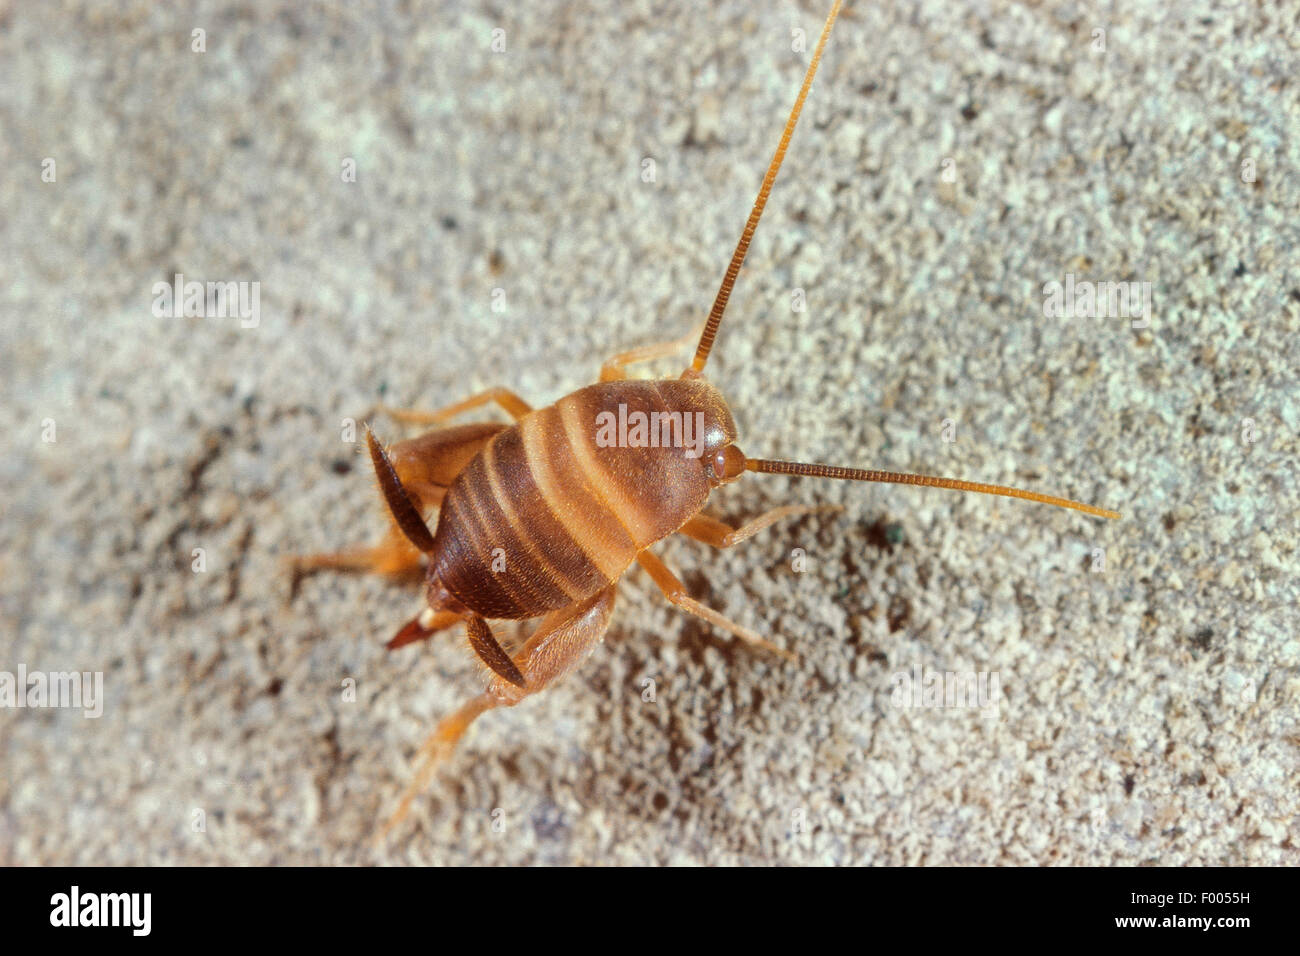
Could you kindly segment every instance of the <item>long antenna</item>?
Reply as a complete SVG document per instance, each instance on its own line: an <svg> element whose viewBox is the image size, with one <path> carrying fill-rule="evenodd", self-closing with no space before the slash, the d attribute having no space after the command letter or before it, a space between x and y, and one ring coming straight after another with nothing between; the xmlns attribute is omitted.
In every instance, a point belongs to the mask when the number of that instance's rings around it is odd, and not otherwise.
<svg viewBox="0 0 1300 956"><path fill-rule="evenodd" d="M842 0L835 0L822 31L793 108L786 123L781 139L768 168L746 224L723 279L701 337L690 369L687 374L701 372L705 365L733 287L779 170L820 61L825 46L840 9Z"/></svg>
<svg viewBox="0 0 1300 956"><path fill-rule="evenodd" d="M746 459L745 470L761 473L841 479L914 485L943 488L1023 499L1075 510L1098 517L1120 519L1119 513L1067 499L1014 488L925 475L848 468L836 466L756 459Z"/></svg>

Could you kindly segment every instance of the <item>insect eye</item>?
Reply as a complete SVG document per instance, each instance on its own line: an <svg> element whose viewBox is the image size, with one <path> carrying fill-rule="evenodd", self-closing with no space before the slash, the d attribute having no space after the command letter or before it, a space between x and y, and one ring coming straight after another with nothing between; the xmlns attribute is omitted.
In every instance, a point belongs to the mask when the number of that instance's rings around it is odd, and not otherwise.
<svg viewBox="0 0 1300 956"><path fill-rule="evenodd" d="M737 478L745 469L746 457L735 445L728 445L716 451L710 463L713 476L718 482L728 482Z"/></svg>

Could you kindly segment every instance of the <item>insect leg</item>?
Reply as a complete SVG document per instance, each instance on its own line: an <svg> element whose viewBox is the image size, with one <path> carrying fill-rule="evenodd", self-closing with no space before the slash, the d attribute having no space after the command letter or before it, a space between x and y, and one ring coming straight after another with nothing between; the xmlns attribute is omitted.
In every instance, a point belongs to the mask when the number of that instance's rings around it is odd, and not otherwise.
<svg viewBox="0 0 1300 956"><path fill-rule="evenodd" d="M394 527L389 530L378 544L369 547L361 546L345 548L338 551L289 556L288 561L294 574L299 578L323 570L387 575L395 578L416 577L422 570L419 551L411 546L403 534Z"/></svg>
<svg viewBox="0 0 1300 956"><path fill-rule="evenodd" d="M532 407L511 390L503 387L496 387L474 395L464 400L436 410L428 411L412 409L401 409L380 405L379 409L399 421L418 424L440 424L463 412L491 403L495 403L508 413L515 421L532 411Z"/></svg>
<svg viewBox="0 0 1300 956"><path fill-rule="evenodd" d="M437 430L393 445L388 452L389 461L405 491L422 515L427 518L437 507L456 476L493 436L506 427L499 423L480 423ZM416 575L421 569L421 555L392 520L390 513L389 528L384 538L373 547L356 546L334 552L292 556L289 560L296 577L320 570L330 570L385 574L398 577Z"/></svg>
<svg viewBox="0 0 1300 956"><path fill-rule="evenodd" d="M789 505L771 509L737 528L702 513L694 516L680 529L680 533L718 548L729 548L751 537L784 518L824 511L841 510L838 506L813 506Z"/></svg>
<svg viewBox="0 0 1300 956"><path fill-rule="evenodd" d="M662 358L685 350L696 342L704 327L703 321L680 339L643 346L620 353L607 360L602 366L599 381L605 382L627 379L625 367L630 364Z"/></svg>
<svg viewBox="0 0 1300 956"><path fill-rule="evenodd" d="M663 563L659 558L647 550L642 550L635 559L650 575L665 597L671 604L716 626L751 644L777 654L792 661L798 660L795 655L773 644L752 631L731 621L718 612L706 606L689 596L684 585Z"/></svg>
<svg viewBox="0 0 1300 956"><path fill-rule="evenodd" d="M470 725L480 714L497 707L512 706L567 674L601 641L608 627L615 601L616 585L612 584L592 597L544 616L524 646L512 659L525 685L517 686L500 676L494 676L487 689L442 720L418 752L416 777L401 798L398 808L380 832L380 839L406 816L416 795L425 789L440 764L447 758Z"/></svg>
<svg viewBox="0 0 1300 956"><path fill-rule="evenodd" d="M446 490L462 470L487 443L489 439L505 428L501 423L485 422L436 429L413 438L395 443L387 450L390 460L399 478L408 491L420 492L418 486L435 486Z"/></svg>
<svg viewBox="0 0 1300 956"><path fill-rule="evenodd" d="M472 648L484 663L499 677L520 688L525 687L524 678L513 661L497 641L485 620L476 615L467 619L467 635Z"/></svg>

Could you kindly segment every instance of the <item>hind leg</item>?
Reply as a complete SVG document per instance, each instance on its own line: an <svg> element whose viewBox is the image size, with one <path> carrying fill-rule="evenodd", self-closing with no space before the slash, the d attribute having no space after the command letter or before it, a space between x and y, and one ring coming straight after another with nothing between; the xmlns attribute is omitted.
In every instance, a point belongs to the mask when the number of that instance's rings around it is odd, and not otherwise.
<svg viewBox="0 0 1300 956"><path fill-rule="evenodd" d="M454 479L491 438L507 426L497 423L479 423L440 429L394 444L388 453L391 464L405 490L423 517L427 517L439 504ZM384 574L399 577L413 576L421 572L421 555L396 525L390 514L388 531L382 540L374 546L355 546L334 552L291 556L290 561L296 577L320 570L329 570Z"/></svg>
<svg viewBox="0 0 1300 956"><path fill-rule="evenodd" d="M380 839L405 817L415 796L425 789L440 764L446 759L473 721L484 712L502 706L511 707L563 677L582 661L603 637L608 627L615 601L616 585L612 584L597 595L545 615L523 647L512 659L524 683L520 687L494 672L485 691L442 720L417 754L418 768L414 780L404 793L395 812L379 833Z"/></svg>

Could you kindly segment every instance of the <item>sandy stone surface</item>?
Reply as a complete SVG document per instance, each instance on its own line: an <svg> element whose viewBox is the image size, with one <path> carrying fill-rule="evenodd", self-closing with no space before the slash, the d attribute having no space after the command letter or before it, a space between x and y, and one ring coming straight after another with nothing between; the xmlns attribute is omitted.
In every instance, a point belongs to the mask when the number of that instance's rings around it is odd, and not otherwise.
<svg viewBox="0 0 1300 956"><path fill-rule="evenodd" d="M1118 523L1021 502L945 491L754 476L715 495L710 511L735 522L789 500L844 508L780 524L730 552L675 538L658 549L700 599L798 653L797 665L754 651L668 607L641 570L627 574L608 639L563 686L482 719L385 847L370 840L410 778L413 753L437 720L483 681L458 632L391 654L382 643L421 606L419 590L374 578L315 576L291 592L284 556L373 540L384 514L364 456L345 428L380 401L431 408L501 383L540 405L590 381L611 352L684 334L706 314L820 27L824 4L724 3L347 4L332 12L299 2L0 4L0 389L7 432L0 531L0 672L102 672L102 717L74 708L0 708L0 863L701 863L1294 864L1300 861L1300 588L1297 584L1300 314L1300 6L1281 3L851 3L840 21L708 368L733 405L746 452L1022 485L1119 509ZM155 283L187 280L258 283L258 318L155 316ZM1045 284L1150 282L1149 318L1045 316ZM898 689L925 671L985 674L986 707L935 707ZM381 416L374 424L389 441L413 432Z"/></svg>

